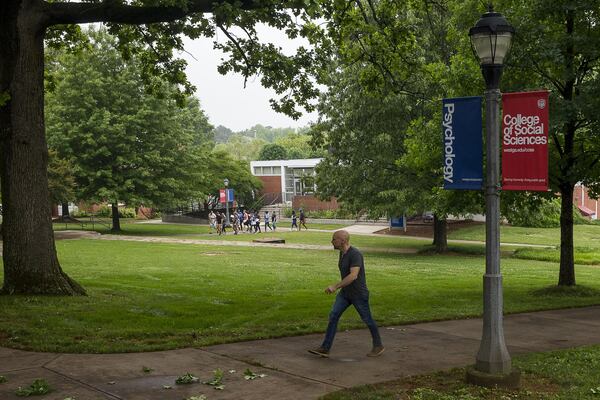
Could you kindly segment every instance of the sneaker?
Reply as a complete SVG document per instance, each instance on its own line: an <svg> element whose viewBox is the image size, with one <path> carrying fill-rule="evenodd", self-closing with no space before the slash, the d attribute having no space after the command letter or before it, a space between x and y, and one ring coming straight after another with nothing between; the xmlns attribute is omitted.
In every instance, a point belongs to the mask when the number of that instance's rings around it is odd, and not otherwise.
<svg viewBox="0 0 600 400"><path fill-rule="evenodd" d="M329 357L329 351L326 349L322 347L317 347L319 348L307 350L309 353L317 355L323 357Z"/></svg>
<svg viewBox="0 0 600 400"><path fill-rule="evenodd" d="M366 355L369 357L375 357L379 356L384 352L385 348L382 346L374 346L371 351Z"/></svg>

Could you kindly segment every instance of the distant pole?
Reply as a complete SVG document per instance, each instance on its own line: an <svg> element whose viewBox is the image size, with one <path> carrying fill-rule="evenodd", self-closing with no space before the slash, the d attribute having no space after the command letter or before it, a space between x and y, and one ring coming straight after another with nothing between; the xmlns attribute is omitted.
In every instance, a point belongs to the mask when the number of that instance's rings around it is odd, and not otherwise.
<svg viewBox="0 0 600 400"><path fill-rule="evenodd" d="M228 189L229 181L226 177L224 180L225 189L226 209L226 222L225 226L229 226L230 224L229 206L229 202Z"/></svg>

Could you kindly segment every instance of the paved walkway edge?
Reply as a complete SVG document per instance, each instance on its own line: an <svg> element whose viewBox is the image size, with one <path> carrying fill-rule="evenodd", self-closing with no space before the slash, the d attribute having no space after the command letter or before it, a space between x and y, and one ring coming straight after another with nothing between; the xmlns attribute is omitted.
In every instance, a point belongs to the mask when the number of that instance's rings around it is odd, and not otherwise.
<svg viewBox="0 0 600 400"><path fill-rule="evenodd" d="M0 374L8 377L8 382L0 385L0 398L4 400L18 399L14 393L16 386L27 386L36 378L46 378L55 389L51 397L44 398L61 400L67 397L89 400L102 399L143 400L181 400L193 395L205 394L208 399L315 399L329 392L358 385L374 383L473 364L480 343L482 323L481 319L466 319L384 327L380 331L387 351L379 358L365 357L370 348L370 335L366 329L339 332L329 358L320 358L309 354L306 350L320 344L322 334L235 343L192 349L142 353L116 354L62 354L27 352L0 347ZM600 343L600 306L515 314L504 317L504 327L506 342L512 356L526 353L569 348ZM207 385L174 385L175 377L190 372L204 380L210 380L216 368L224 371L224 390L218 391ZM242 373L247 369L266 376L253 380L245 380ZM152 372L144 372L143 367L150 367Z"/></svg>

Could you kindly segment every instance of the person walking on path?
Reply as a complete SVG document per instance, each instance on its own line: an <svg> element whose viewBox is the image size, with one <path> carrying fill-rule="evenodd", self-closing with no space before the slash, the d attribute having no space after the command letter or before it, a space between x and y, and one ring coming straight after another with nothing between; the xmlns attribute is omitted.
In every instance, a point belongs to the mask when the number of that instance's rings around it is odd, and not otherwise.
<svg viewBox="0 0 600 400"><path fill-rule="evenodd" d="M246 232L250 232L251 225L250 216L250 215L247 210L244 210L243 217L243 226L245 226L246 230Z"/></svg>
<svg viewBox="0 0 600 400"><path fill-rule="evenodd" d="M275 212L273 212L272 215L271 219L272 223L272 229L275 230L276 230L277 218L277 216Z"/></svg>
<svg viewBox="0 0 600 400"><path fill-rule="evenodd" d="M295 210L292 210L292 214L291 219L292 217L292 222L291 229L289 230L293 231L295 226L299 231L299 229L297 223L297 218Z"/></svg>
<svg viewBox="0 0 600 400"><path fill-rule="evenodd" d="M221 235L222 233L222 217L220 212L217 212L215 217L216 223L216 228L218 235Z"/></svg>
<svg viewBox="0 0 600 400"><path fill-rule="evenodd" d="M378 328L372 317L369 305L369 292L367 288L363 256L361 252L349 244L349 234L346 230L335 231L331 242L334 248L340 251L338 266L342 280L327 287L324 292L331 295L341 288L336 297L329 316L329 321L325 337L321 346L315 349L307 350L311 353L323 357L328 357L336 334L338 321L345 310L352 304L371 332L373 348L366 356L373 357L381 355L384 351Z"/></svg>
<svg viewBox="0 0 600 400"><path fill-rule="evenodd" d="M255 217L255 233L262 233L261 227L260 224L260 216L258 211L256 211L254 215Z"/></svg>
<svg viewBox="0 0 600 400"><path fill-rule="evenodd" d="M213 210L211 210L208 216L209 222L209 233L212 234L213 232L213 228L216 232L217 231L216 224L216 215Z"/></svg>
<svg viewBox="0 0 600 400"><path fill-rule="evenodd" d="M300 230L303 225L306 231L308 229L305 223L306 221L306 217L304 212L303 209L300 209L300 214L299 218L300 222L300 225L298 229Z"/></svg>
<svg viewBox="0 0 600 400"><path fill-rule="evenodd" d="M265 211L264 220L264 227L265 233L267 232L267 228L272 231L273 230L270 223L271 221L269 211Z"/></svg>
<svg viewBox="0 0 600 400"><path fill-rule="evenodd" d="M234 232L234 236L238 234L239 226L239 218L237 213L235 212L233 212L231 216L232 223L232 227Z"/></svg>
<svg viewBox="0 0 600 400"><path fill-rule="evenodd" d="M221 212L220 214L222 223L221 228L221 232L224 236L227 232L226 229L229 223L229 221L227 221L227 217L225 213Z"/></svg>

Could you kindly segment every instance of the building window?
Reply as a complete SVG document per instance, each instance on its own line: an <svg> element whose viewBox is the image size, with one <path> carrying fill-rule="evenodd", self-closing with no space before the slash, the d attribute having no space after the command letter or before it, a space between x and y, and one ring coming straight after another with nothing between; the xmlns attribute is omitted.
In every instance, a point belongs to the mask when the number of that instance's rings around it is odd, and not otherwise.
<svg viewBox="0 0 600 400"><path fill-rule="evenodd" d="M262 166L264 167L255 166L254 169L254 175L257 176L280 176L281 174L281 167L279 166Z"/></svg>

